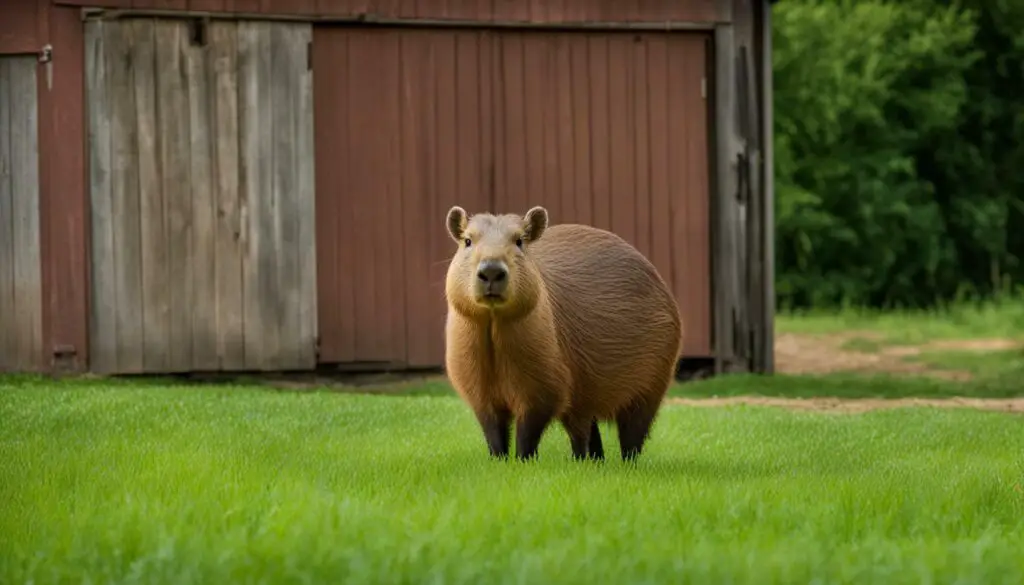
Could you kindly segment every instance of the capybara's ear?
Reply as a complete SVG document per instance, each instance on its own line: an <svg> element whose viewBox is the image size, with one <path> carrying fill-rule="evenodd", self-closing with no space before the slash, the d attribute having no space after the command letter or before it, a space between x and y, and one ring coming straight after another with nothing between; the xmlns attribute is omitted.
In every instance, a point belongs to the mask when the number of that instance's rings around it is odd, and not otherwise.
<svg viewBox="0 0 1024 585"><path fill-rule="evenodd" d="M525 225L525 234L528 241L536 241L542 236L548 225L548 212L543 206L535 206L528 211L524 217Z"/></svg>
<svg viewBox="0 0 1024 585"><path fill-rule="evenodd" d="M451 208L448 213L446 218L447 228L452 239L459 243L462 242L464 231L467 225L467 215L464 209L456 205Z"/></svg>

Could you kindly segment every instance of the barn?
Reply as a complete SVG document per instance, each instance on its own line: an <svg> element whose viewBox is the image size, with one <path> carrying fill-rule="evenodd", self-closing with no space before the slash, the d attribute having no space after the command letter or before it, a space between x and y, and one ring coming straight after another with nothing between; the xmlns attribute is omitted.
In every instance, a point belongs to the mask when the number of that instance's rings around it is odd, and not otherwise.
<svg viewBox="0 0 1024 585"><path fill-rule="evenodd" d="M584 222L616 231L649 257L673 288L686 326L682 369L707 368L716 372L771 372L773 319L770 1L766 0L3 0L0 22L0 371L129 374L223 371L430 370L443 366L444 272L453 247L444 229L444 213L453 203L476 210L525 212L532 204L548 206L553 223Z"/></svg>

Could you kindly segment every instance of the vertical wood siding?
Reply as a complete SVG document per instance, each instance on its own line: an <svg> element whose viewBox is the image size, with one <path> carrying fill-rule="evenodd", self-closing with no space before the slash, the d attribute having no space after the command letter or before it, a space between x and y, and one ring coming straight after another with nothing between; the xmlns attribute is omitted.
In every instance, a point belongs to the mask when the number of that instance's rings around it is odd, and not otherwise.
<svg viewBox="0 0 1024 585"><path fill-rule="evenodd" d="M470 211L524 212L532 205L545 205L554 223L585 222L617 232L651 259L676 294L686 326L685 355L711 356L711 313L707 104L701 92L706 63L706 37L700 34L520 32L372 29L327 26L315 28L313 65L316 78L318 280L322 363L382 362L411 366L437 366L443 364L444 276L453 247L442 222L447 209L456 202Z"/></svg>
<svg viewBox="0 0 1024 585"><path fill-rule="evenodd" d="M498 211L522 213L535 204L547 206L553 223L585 223L613 231L637 247L653 263L675 293L685 325L684 355L711 356L710 212L707 107L701 90L706 66L706 36L698 34L562 33L521 32L497 34L499 69L495 98L500 121L496 146L496 182L492 207Z"/></svg>
<svg viewBox="0 0 1024 585"><path fill-rule="evenodd" d="M0 17L0 55L9 54L36 54L40 49L38 24L40 4L38 0L3 0L2 17Z"/></svg>
<svg viewBox="0 0 1024 585"><path fill-rule="evenodd" d="M443 360L444 282L447 261L455 247L444 229L444 215L453 203L477 209L489 206L491 127L489 42L485 33L473 31L389 30L318 27L313 34L317 127L317 217L321 351L321 362L387 362L415 367L439 365Z"/></svg>
<svg viewBox="0 0 1024 585"><path fill-rule="evenodd" d="M0 371L34 371L42 368L42 290L40 257L39 174L38 160L36 58L30 56L0 56Z"/></svg>
<svg viewBox="0 0 1024 585"><path fill-rule="evenodd" d="M155 372L305 369L315 365L316 307L313 190L312 81L306 59L311 27L303 24L211 22L205 46L194 43L186 21L140 18L115 21L91 21L86 24L86 67L88 104L92 234L91 364L94 372Z"/></svg>

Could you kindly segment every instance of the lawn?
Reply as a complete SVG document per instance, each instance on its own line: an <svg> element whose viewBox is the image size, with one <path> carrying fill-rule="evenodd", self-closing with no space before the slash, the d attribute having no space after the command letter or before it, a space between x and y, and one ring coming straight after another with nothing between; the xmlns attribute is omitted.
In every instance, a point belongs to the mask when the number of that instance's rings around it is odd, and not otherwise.
<svg viewBox="0 0 1024 585"><path fill-rule="evenodd" d="M871 398L950 397L1008 398L1024 396L1024 296L985 303L958 303L937 311L879 311L852 309L835 312L783 313L776 318L776 366L780 371L774 376L730 376L677 385L672 390L672 395L686 397L739 396ZM810 365L825 371L793 375L794 366Z"/></svg>
<svg viewBox="0 0 1024 585"><path fill-rule="evenodd" d="M1024 581L1024 438L1019 415L968 410L908 409L840 415L748 407L710 408L665 407L645 455L632 467L613 458L600 465L570 461L565 433L556 427L544 437L539 460L526 464L490 461L470 412L451 395L375 396L328 392L281 392L259 387L89 381L63 384L30 378L0 378L0 582L5 583L596 583L1018 583ZM608 452L617 450L614 434L603 428Z"/></svg>
<svg viewBox="0 0 1024 585"><path fill-rule="evenodd" d="M985 302L958 302L938 309L924 310L882 310L851 308L836 312L831 310L788 312L779 313L776 320L776 333L820 334L862 332L881 334L888 343L919 343L937 340L983 338L1007 338L1024 340L1024 293Z"/></svg>
<svg viewBox="0 0 1024 585"><path fill-rule="evenodd" d="M443 380L380 385L353 393L313 385L304 391L280 391L261 383L191 384L162 380L67 380L6 376L0 384L0 583L641 583L1024 583L1024 429L1021 415L962 409L908 408L841 414L738 405L705 409L666 403L647 450L635 466L619 462L613 429L602 427L609 460L601 464L572 462L564 432L553 426L541 444L540 459L530 463L489 461L476 421ZM1024 396L1024 304L1005 303L929 313L865 313L779 315L776 364L783 370L830 360L849 365L822 373L728 376L674 385L672 397L746 396L874 398Z"/></svg>

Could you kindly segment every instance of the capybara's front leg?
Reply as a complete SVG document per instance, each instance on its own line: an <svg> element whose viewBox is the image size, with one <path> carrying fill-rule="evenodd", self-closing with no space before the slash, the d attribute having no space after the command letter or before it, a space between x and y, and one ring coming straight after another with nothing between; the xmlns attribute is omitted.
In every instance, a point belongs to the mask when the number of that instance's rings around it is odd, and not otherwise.
<svg viewBox="0 0 1024 585"><path fill-rule="evenodd" d="M505 458L509 455L511 413L507 410L501 409L495 410L477 410L476 415L483 431L490 455L496 458Z"/></svg>
<svg viewBox="0 0 1024 585"><path fill-rule="evenodd" d="M516 437L516 455L519 460L526 460L535 457L542 436L553 416L552 410L536 408L528 411L517 420Z"/></svg>

